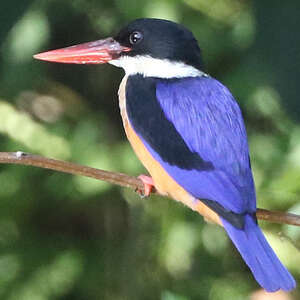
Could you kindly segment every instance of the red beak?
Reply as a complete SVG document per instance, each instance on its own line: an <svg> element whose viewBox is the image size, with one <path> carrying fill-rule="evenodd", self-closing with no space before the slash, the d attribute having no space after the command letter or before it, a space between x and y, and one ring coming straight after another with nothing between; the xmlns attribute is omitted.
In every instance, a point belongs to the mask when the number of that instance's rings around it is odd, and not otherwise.
<svg viewBox="0 0 300 300"><path fill-rule="evenodd" d="M34 55L34 58L47 61L63 63L82 64L97 64L106 63L111 60L118 58L122 52L127 52L131 50L130 48L122 46L116 41L112 38L109 38L101 40L85 43L73 46L50 51Z"/></svg>

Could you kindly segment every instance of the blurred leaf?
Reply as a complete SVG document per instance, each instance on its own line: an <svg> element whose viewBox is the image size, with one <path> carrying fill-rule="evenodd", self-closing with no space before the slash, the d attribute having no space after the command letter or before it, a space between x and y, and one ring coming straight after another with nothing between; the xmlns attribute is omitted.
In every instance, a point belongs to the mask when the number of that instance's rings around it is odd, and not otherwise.
<svg viewBox="0 0 300 300"><path fill-rule="evenodd" d="M195 230L195 228L187 223L176 222L169 230L168 235L166 241L165 247L162 251L163 259L167 269L174 277L180 277L190 270L192 262L193 253L197 245L198 240L197 236L200 234Z"/></svg>
<svg viewBox="0 0 300 300"><path fill-rule="evenodd" d="M70 155L70 151L68 142L63 138L50 133L42 126L34 121L27 115L14 109L14 107L8 103L4 101L0 101L0 116L1 120L0 128L0 132L7 135L11 138L17 141L22 145L26 146L30 151L42 154L46 156L50 156L58 158L67 159ZM22 149L15 149L12 151L20 150Z"/></svg>
<svg viewBox="0 0 300 300"><path fill-rule="evenodd" d="M162 295L161 300L188 300L189 298L175 294L168 291L164 291Z"/></svg>
<svg viewBox="0 0 300 300"><path fill-rule="evenodd" d="M25 14L23 18L15 25L10 33L8 40L6 50L8 54L6 57L10 62L15 64L22 63L32 59L32 54L37 52L41 47L48 40L49 36L49 25L47 21L46 16L40 12L36 11L31 11L27 14Z"/></svg>

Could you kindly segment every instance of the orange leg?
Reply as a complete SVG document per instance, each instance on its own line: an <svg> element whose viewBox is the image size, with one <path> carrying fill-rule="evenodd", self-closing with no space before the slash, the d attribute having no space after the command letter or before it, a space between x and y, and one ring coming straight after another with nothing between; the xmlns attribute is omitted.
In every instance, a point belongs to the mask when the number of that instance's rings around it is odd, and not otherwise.
<svg viewBox="0 0 300 300"><path fill-rule="evenodd" d="M145 197L148 197L150 195L151 191L154 186L154 183L152 178L148 176L144 175L141 175L137 177L143 182L144 186L144 194L141 196Z"/></svg>

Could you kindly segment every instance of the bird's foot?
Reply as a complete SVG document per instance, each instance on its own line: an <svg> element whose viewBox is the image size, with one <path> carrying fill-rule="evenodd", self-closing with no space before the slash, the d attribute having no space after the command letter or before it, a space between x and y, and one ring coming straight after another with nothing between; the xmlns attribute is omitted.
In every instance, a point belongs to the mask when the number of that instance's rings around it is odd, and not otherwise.
<svg viewBox="0 0 300 300"><path fill-rule="evenodd" d="M137 177L143 182L144 186L144 191L141 191L137 190L142 197L148 197L151 193L153 186L154 188L154 183L152 178L148 176L144 175L141 175Z"/></svg>

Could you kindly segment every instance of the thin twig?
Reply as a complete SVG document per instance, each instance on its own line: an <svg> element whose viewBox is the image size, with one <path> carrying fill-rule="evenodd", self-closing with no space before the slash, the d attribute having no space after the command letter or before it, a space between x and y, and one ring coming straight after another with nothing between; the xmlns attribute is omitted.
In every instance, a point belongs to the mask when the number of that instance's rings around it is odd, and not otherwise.
<svg viewBox="0 0 300 300"><path fill-rule="evenodd" d="M13 164L28 165L41 168L54 170L55 171L94 178L95 179L104 181L121 186L134 189L135 190L144 191L144 186L141 180L136 177L131 176L121 173L105 171L73 163L44 157L37 155L22 152L18 151L19 152L0 152L0 163L5 164ZM300 226L300 217L299 215L282 212L266 210L267 209L257 209L256 215L258 219L276 223L287 224L298 226ZM151 193L159 194L154 188Z"/></svg>

